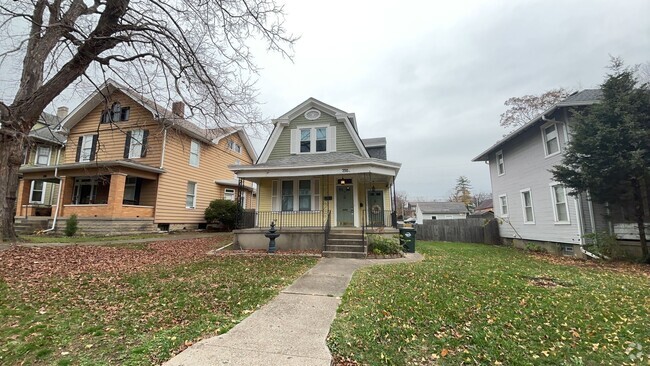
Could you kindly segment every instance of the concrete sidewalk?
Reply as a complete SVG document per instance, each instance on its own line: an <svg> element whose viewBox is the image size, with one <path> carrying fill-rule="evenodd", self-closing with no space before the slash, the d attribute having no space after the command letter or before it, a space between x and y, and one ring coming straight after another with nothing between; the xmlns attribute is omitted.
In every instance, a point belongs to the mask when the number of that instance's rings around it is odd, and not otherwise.
<svg viewBox="0 0 650 366"><path fill-rule="evenodd" d="M163 365L169 366L212 365L275 365L330 366L332 359L326 341L330 326L335 317L337 308L355 270L368 265L413 262L419 261L423 258L419 253L408 254L406 258L377 260L326 258L319 259L318 264L281 292L278 296L245 319L225 334L203 340L187 349Z"/></svg>

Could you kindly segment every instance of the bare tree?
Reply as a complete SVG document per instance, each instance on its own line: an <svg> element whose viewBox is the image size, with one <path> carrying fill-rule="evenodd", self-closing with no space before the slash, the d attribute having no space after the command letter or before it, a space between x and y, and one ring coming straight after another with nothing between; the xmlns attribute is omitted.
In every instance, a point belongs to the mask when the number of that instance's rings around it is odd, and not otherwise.
<svg viewBox="0 0 650 366"><path fill-rule="evenodd" d="M255 102L254 77L257 69L253 61L250 42L256 39L263 39L268 49L288 57L295 39L284 30L284 11L274 0L204 1L180 0L40 0L22 1L0 0L0 66L19 65L14 80L11 74L3 72L3 78L17 89L12 102L0 102L0 227L3 240L15 241L13 218L15 210L19 169L27 136L46 106L72 84L84 80L97 86L100 78L113 77L143 95L176 97L184 101L193 115L202 121L218 125L253 124L261 120Z"/></svg>
<svg viewBox="0 0 650 366"><path fill-rule="evenodd" d="M408 204L408 197L407 193L403 191L400 191L396 193L396 213L399 219L400 217L404 218L405 210L405 208Z"/></svg>
<svg viewBox="0 0 650 366"><path fill-rule="evenodd" d="M474 193L472 196L472 200L475 206L476 207L477 207L483 202L487 200L492 198L492 194L491 193L483 192L477 192L479 193Z"/></svg>
<svg viewBox="0 0 650 366"><path fill-rule="evenodd" d="M528 122L544 111L567 97L570 93L564 88L553 89L539 95L526 95L519 97L511 97L503 104L509 108L501 115L500 126L507 128L516 128L521 126Z"/></svg>

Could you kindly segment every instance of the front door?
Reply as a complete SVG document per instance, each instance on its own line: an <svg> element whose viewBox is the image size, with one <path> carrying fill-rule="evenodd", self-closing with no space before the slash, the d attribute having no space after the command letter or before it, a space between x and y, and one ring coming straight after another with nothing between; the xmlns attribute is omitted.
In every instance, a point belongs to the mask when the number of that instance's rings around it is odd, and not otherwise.
<svg viewBox="0 0 650 366"><path fill-rule="evenodd" d="M385 223L384 206L383 195L383 191L370 190L372 191L368 191L368 200L367 200L369 224L374 227L382 227L386 226Z"/></svg>
<svg viewBox="0 0 650 366"><path fill-rule="evenodd" d="M353 190L351 185L347 185L345 186L337 186L336 208L337 210L337 226L354 226L354 207Z"/></svg>

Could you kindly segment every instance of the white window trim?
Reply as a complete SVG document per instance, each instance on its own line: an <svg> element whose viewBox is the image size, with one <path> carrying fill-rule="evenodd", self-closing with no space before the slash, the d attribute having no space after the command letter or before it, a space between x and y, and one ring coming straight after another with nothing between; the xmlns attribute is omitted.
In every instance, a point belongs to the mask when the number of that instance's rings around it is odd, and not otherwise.
<svg viewBox="0 0 650 366"><path fill-rule="evenodd" d="M558 225L571 225L570 215L569 204L566 185L564 187L564 195L567 221L559 221L559 217L557 209L557 205L554 187L563 184L556 182L552 182L549 184L551 196L551 200L553 207L554 219L554 223Z"/></svg>
<svg viewBox="0 0 650 366"><path fill-rule="evenodd" d="M543 145L545 156L545 158L547 158L555 156L562 153L562 149L560 141L559 124L556 122L549 122L541 126L541 130ZM548 150L546 136L545 129L551 126L552 125L556 126L555 127L556 139L558 150L557 152L550 154L549 155Z"/></svg>
<svg viewBox="0 0 650 366"><path fill-rule="evenodd" d="M45 195L47 184L47 182L43 182L41 197L41 201L33 201L32 198L36 181L32 180L31 185L29 197L29 203L32 204L43 204L44 202Z"/></svg>
<svg viewBox="0 0 650 366"><path fill-rule="evenodd" d="M144 147L143 143L144 137L144 130L142 129L131 130L131 138L129 144L129 159L141 158L142 154L142 151ZM140 148L138 152L138 154L134 154L134 147L137 147L135 146L140 146ZM140 134L139 139L134 138L134 133L138 133Z"/></svg>
<svg viewBox="0 0 650 366"><path fill-rule="evenodd" d="M283 211L286 212L304 212L319 211L321 210L322 202L320 202L321 193L320 178L314 178L304 177L302 178L288 179L278 180L278 193L276 196L275 192L272 192L272 199L279 196L279 210L277 211L282 211L282 183L286 181L293 181L293 211ZM310 189L311 203L309 211L299 211L299 180L310 180ZM313 210L318 199L318 204L319 210ZM319 192L315 192L314 188L317 183ZM318 183L314 182L318 181Z"/></svg>
<svg viewBox="0 0 650 366"><path fill-rule="evenodd" d="M187 184L188 186L190 183L194 183L193 200L193 205L190 207L187 206L187 194L188 196L187 190L187 186L186 187L186 192L185 199L186 209L196 209L197 205L197 199L198 183L196 182L190 181L189 180Z"/></svg>
<svg viewBox="0 0 650 366"><path fill-rule="evenodd" d="M35 161L35 165L45 166L49 166L51 160L52 148L49 146L42 145L38 145L36 151ZM47 149L47 159L46 164L39 164L38 160L39 158L39 149Z"/></svg>
<svg viewBox="0 0 650 366"><path fill-rule="evenodd" d="M504 217L505 218L509 216L509 208L508 203L507 194L503 194L498 196L499 209L500 217ZM503 211L503 206L501 200L501 198L505 198L505 205L507 213L504 214Z"/></svg>
<svg viewBox="0 0 650 366"><path fill-rule="evenodd" d="M90 134L92 135L83 135L82 137L82 141L81 150L79 156L79 162L88 162L92 161L90 159L93 153L92 149L93 141L95 135ZM87 157L87 160L84 156L84 152L85 146L87 141L89 141L90 147L90 151Z"/></svg>
<svg viewBox="0 0 650 366"><path fill-rule="evenodd" d="M199 141L195 140L191 140L190 144L189 155L190 155L189 160L189 165L195 167L199 167L200 163L201 149L201 145ZM192 164L192 156L194 155L192 149L192 144L196 144L197 148L196 157L197 155L196 164Z"/></svg>
<svg viewBox="0 0 650 366"><path fill-rule="evenodd" d="M306 125L296 126L296 128L299 132L298 131L297 152L299 154L319 154L331 152L328 148L329 145L327 141L330 137L329 132L330 125L326 124L320 124L318 125ZM325 151L316 151L316 129L320 128L325 128L326 132L326 146ZM301 152L300 147L301 137L300 130L304 129L310 129L310 152Z"/></svg>
<svg viewBox="0 0 650 366"><path fill-rule="evenodd" d="M224 200L236 201L235 189L231 188L225 188L224 191ZM226 193L232 194L232 199L226 198Z"/></svg>
<svg viewBox="0 0 650 366"><path fill-rule="evenodd" d="M500 150L495 153L496 168L498 176L502 176L505 175L506 171L505 164L505 160L504 155L502 150ZM502 162L503 160L503 170L501 173L499 170L499 154L501 157Z"/></svg>
<svg viewBox="0 0 650 366"><path fill-rule="evenodd" d="M528 188L520 190L521 203L522 207L523 219L523 223L527 225L531 225L535 224L535 220L534 205L532 196L532 192L530 188ZM531 209L532 217L532 221L527 221L526 213L526 209L524 195L525 192L528 192L530 197Z"/></svg>

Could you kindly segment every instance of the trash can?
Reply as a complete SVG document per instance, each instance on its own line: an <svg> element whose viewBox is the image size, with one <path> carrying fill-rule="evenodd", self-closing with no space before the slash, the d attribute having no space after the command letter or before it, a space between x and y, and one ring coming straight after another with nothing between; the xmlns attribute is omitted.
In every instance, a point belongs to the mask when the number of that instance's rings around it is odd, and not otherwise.
<svg viewBox="0 0 650 366"><path fill-rule="evenodd" d="M402 245L404 252L411 253L415 253L416 230L413 228L406 228L404 227L399 229L400 237L400 244Z"/></svg>

